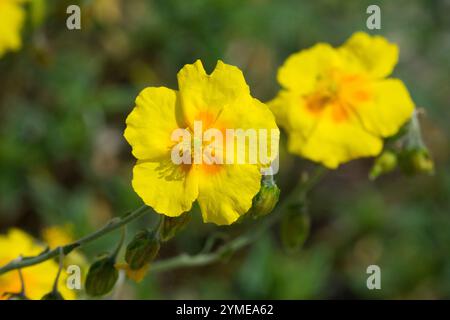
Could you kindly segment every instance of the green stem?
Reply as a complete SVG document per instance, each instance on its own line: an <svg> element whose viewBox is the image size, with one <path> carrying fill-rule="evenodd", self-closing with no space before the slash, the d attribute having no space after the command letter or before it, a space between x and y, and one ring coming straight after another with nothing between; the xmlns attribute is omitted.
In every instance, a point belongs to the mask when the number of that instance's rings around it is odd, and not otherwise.
<svg viewBox="0 0 450 320"><path fill-rule="evenodd" d="M0 268L0 275L10 271L32 266L53 258L59 255L61 248L64 254L66 255L76 248L81 247L123 226L151 211L150 207L143 206L138 209L121 217L114 218L107 223L104 227L76 241L61 247L58 247L52 250L44 252L37 256L33 257L25 257L18 261L13 261Z"/></svg>
<svg viewBox="0 0 450 320"><path fill-rule="evenodd" d="M236 251L250 244L279 220L285 207L293 201L304 198L307 193L314 187L327 171L324 167L318 166L311 177L305 181L301 181L283 202L279 204L273 212L259 224L255 231L254 227L244 235L240 236L224 245L217 250L213 252L194 255L182 254L176 257L156 262L152 264L152 268L153 272L161 272L183 267L191 267L207 265L218 261L228 254ZM89 243L119 228L140 217L150 210L146 205L120 218L114 218L106 225L101 229L74 242L64 246L43 253L35 257L24 258L19 261L14 261L0 268L0 275L12 270L29 267L53 258L57 256L62 248L63 253L66 255L76 248Z"/></svg>
<svg viewBox="0 0 450 320"><path fill-rule="evenodd" d="M253 228L244 235L230 241L215 251L208 253L202 253L194 255L182 254L178 256L164 260L152 263L150 270L153 272L162 272L185 267L192 267L208 265L219 261L228 254L236 251L250 244L258 238L263 233L272 227L280 219L285 208L294 201L304 198L309 191L317 184L327 171L327 169L319 165L311 176L304 182L300 182L283 202L278 205L275 210L256 227L256 230Z"/></svg>
<svg viewBox="0 0 450 320"><path fill-rule="evenodd" d="M62 247L59 247L59 267L57 275L54 281L53 288L52 292L55 293L58 291L58 286L59 280L63 267L64 253Z"/></svg>

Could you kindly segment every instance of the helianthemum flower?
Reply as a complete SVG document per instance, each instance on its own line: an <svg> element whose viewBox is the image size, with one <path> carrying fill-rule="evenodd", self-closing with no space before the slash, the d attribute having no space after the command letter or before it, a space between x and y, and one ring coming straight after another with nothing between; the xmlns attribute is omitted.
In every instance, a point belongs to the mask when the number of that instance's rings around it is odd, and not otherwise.
<svg viewBox="0 0 450 320"><path fill-rule="evenodd" d="M38 255L44 251L45 246L39 244L28 234L18 229L12 229L5 235L0 234L0 265L4 265L21 256L28 257ZM25 286L25 295L31 299L40 299L46 294L51 291L58 271L58 264L53 260L48 260L44 262L21 270ZM21 293L22 285L18 271L14 270L0 276L0 300L8 297L5 293ZM67 279L66 273L62 272L58 288L65 299L75 299L75 292L67 287L65 283Z"/></svg>
<svg viewBox="0 0 450 320"><path fill-rule="evenodd" d="M277 123L286 129L288 136L288 148L290 152L321 163L330 168L335 168L340 164L356 158L378 155L382 149L384 138L395 134L399 129L412 115L414 105L404 84L398 79L388 78L398 60L398 47L380 36L372 36L358 31L339 48L334 48L327 44L321 43L290 56L278 72L278 80L283 88L275 99L269 104L277 119Z"/></svg>
<svg viewBox="0 0 450 320"><path fill-rule="evenodd" d="M252 204L252 199L260 189L261 167L268 163L249 161L242 162L236 161L238 150L244 149L246 160L252 151L247 144L244 148L234 146L225 150L224 145L230 146L228 132L235 129L252 130L260 134L263 130L270 131L266 136L257 135L258 145L266 144L271 146L278 143L279 132L272 114L266 105L255 99L251 95L242 73L239 69L219 61L211 75L206 74L201 62L197 61L193 64L184 66L178 74L179 91L161 87L152 87L144 89L136 99L136 106L126 120L127 126L124 136L132 147L133 154L138 160L134 168L132 185L134 189L147 205L153 207L156 212L170 216L177 216L191 209L193 202L197 200L202 212L203 220L221 225L232 223L249 210ZM268 157L272 160L275 154L271 152ZM223 133L225 140L220 139ZM192 140L185 140L186 136ZM231 140L236 141L235 136Z"/></svg>
<svg viewBox="0 0 450 320"><path fill-rule="evenodd" d="M0 0L0 58L6 51L15 51L21 48L21 31L24 21L25 16L25 12L22 4L29 0Z"/></svg>

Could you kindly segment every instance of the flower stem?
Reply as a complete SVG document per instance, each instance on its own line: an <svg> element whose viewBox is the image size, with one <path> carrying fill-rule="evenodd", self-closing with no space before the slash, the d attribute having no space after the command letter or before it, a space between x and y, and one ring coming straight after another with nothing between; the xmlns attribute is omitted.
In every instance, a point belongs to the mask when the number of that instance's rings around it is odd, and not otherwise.
<svg viewBox="0 0 450 320"><path fill-rule="evenodd" d="M251 228L247 233L232 240L213 252L205 253L203 249L200 254L193 255L183 254L164 260L152 263L151 268L151 272L162 272L185 267L194 267L207 265L219 261L229 253L232 253L250 244L257 239L263 233L279 221L285 208L294 201L299 200L303 200L306 195L321 179L328 170L322 166L318 166L310 177L306 181L300 180L296 187L292 191L286 199L276 207L274 211L267 217L262 219L263 221L255 228Z"/></svg>
<svg viewBox="0 0 450 320"><path fill-rule="evenodd" d="M104 227L78 240L64 246L55 248L54 250L45 251L39 255L34 257L24 257L19 261L13 261L0 268L0 275L10 271L32 266L53 258L59 255L61 248L65 256L66 255L76 248L81 247L125 225L151 211L150 207L144 205L136 210L121 217L111 219Z"/></svg>
<svg viewBox="0 0 450 320"><path fill-rule="evenodd" d="M252 228L247 233L232 240L213 252L194 255L182 254L175 257L153 263L151 269L155 272L159 272L166 271L183 267L191 267L207 265L219 261L228 254L234 252L250 244L260 236L264 232L272 226L281 218L283 210L292 202L298 200L302 200L306 195L320 180L327 171L324 167L318 166L311 176L305 181L301 179L298 184L285 200L277 206L275 210L258 225L256 229ZM101 229L67 245L46 251L35 257L25 257L18 261L13 261L0 268L0 275L9 271L23 268L35 265L60 255L60 250L66 255L76 248L83 246L123 226L140 217L152 209L144 205L136 210L119 218L115 218L111 220Z"/></svg>

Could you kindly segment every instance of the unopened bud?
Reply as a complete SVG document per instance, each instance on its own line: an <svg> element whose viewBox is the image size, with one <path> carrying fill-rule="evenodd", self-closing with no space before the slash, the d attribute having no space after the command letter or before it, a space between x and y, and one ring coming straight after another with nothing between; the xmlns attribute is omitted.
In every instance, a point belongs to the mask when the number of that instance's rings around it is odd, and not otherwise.
<svg viewBox="0 0 450 320"><path fill-rule="evenodd" d="M52 291L44 295L41 299L42 300L65 300L61 293L58 291Z"/></svg>
<svg viewBox="0 0 450 320"><path fill-rule="evenodd" d="M5 298L7 300L31 300L22 293L11 293L7 292L0 296L0 298Z"/></svg>
<svg viewBox="0 0 450 320"><path fill-rule="evenodd" d="M294 251L299 249L303 245L309 234L310 224L310 219L307 213L306 209L303 204L298 204L292 206L288 208L283 217L280 225L281 239L283 244L288 251Z"/></svg>
<svg viewBox="0 0 450 320"><path fill-rule="evenodd" d="M104 295L111 291L115 284L118 278L118 271L114 268L115 261L111 256L107 256L98 260L91 265L88 272L85 286L87 294L91 296L99 296Z"/></svg>
<svg viewBox="0 0 450 320"><path fill-rule="evenodd" d="M279 199L280 191L278 187L275 183L272 176L264 176L262 181L260 190L257 194L253 199L251 208L248 213L251 216L255 219L259 218L268 214L273 210Z"/></svg>
<svg viewBox="0 0 450 320"><path fill-rule="evenodd" d="M369 176L370 180L374 180L380 176L380 175L385 174L392 171L396 168L398 163L397 159L397 155L392 151L388 150L385 150L380 156L376 158L373 167L372 166Z"/></svg>
<svg viewBox="0 0 450 320"><path fill-rule="evenodd" d="M410 174L425 173L432 174L434 171L434 163L429 154L428 150L425 148L415 148L406 150L401 153L400 163L405 173Z"/></svg>
<svg viewBox="0 0 450 320"><path fill-rule="evenodd" d="M125 255L125 259L129 266L132 270L136 270L140 269L144 266L149 263L155 258L158 253L160 248L160 244L159 240L155 237L154 233L145 230L136 234L133 240L127 246Z"/></svg>
<svg viewBox="0 0 450 320"><path fill-rule="evenodd" d="M191 215L187 213L186 213L176 217L172 217L164 216L160 233L161 241L167 241L174 237L178 232L185 228L190 221L191 219Z"/></svg>

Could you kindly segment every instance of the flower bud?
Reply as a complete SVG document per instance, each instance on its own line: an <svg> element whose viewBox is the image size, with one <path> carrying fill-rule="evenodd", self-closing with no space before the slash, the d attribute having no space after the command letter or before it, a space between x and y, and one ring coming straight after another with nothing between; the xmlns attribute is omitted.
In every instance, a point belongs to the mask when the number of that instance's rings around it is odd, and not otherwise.
<svg viewBox="0 0 450 320"><path fill-rule="evenodd" d="M42 300L65 300L64 298L59 291L52 291L44 295L41 299Z"/></svg>
<svg viewBox="0 0 450 320"><path fill-rule="evenodd" d="M160 233L161 241L167 241L174 237L178 232L185 228L190 221L191 219L191 215L186 213L176 217L172 217L164 216Z"/></svg>
<svg viewBox="0 0 450 320"><path fill-rule="evenodd" d="M283 244L288 251L294 251L299 249L303 245L309 234L310 224L310 219L305 207L303 204L297 204L289 207L287 212L285 212L281 222L280 228L281 238Z"/></svg>
<svg viewBox="0 0 450 320"><path fill-rule="evenodd" d="M397 160L397 156L394 152L389 150L385 150L380 156L375 159L375 162L370 172L369 177L372 180L374 180L380 176L380 175L385 174L394 170L397 166L398 161Z"/></svg>
<svg viewBox="0 0 450 320"><path fill-rule="evenodd" d="M133 270L137 270L142 268L146 264L151 262L155 258L158 253L160 248L160 244L159 240L155 237L154 233L145 230L136 234L133 240L127 246L125 255L125 259L129 266Z"/></svg>
<svg viewBox="0 0 450 320"><path fill-rule="evenodd" d="M279 199L280 190L275 183L272 176L264 176L262 181L260 190L257 195L253 198L252 202L252 206L248 213L251 216L255 219L259 218L268 214L273 210Z"/></svg>
<svg viewBox="0 0 450 320"><path fill-rule="evenodd" d="M434 164L431 158L427 149L423 147L415 148L403 151L400 158L400 163L402 168L405 173L410 174L426 173L430 174L434 173Z"/></svg>
<svg viewBox="0 0 450 320"><path fill-rule="evenodd" d="M85 285L86 291L90 296L99 296L104 295L111 291L115 284L118 278L118 271L114 268L115 261L111 256L107 256L98 260L91 265L88 272Z"/></svg>
<svg viewBox="0 0 450 320"><path fill-rule="evenodd" d="M30 300L25 294L21 293L13 293L5 292L0 298L4 298L8 300Z"/></svg>

